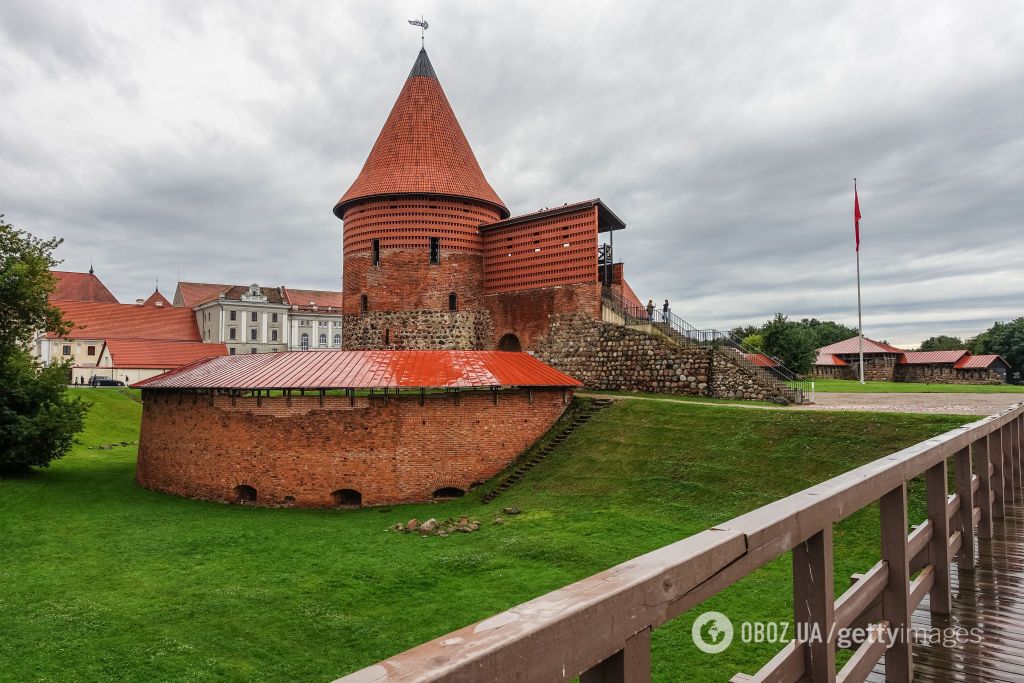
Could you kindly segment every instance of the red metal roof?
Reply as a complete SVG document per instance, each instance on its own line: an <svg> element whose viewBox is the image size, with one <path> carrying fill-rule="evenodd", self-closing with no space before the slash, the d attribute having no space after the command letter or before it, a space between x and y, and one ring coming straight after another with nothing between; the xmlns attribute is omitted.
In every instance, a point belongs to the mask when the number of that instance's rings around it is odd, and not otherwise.
<svg viewBox="0 0 1024 683"><path fill-rule="evenodd" d="M509 215L507 208L487 181L434 72L425 51L421 50L416 62L359 175L335 206L334 213L343 219L345 209L356 200L374 196L398 194L436 194L475 199L494 206L503 218Z"/></svg>
<svg viewBox="0 0 1024 683"><path fill-rule="evenodd" d="M55 291L50 294L49 301L87 301L109 303L119 303L113 295L93 273L86 273L59 271L50 271L57 281Z"/></svg>
<svg viewBox="0 0 1024 683"><path fill-rule="evenodd" d="M1004 363L1008 369L1011 367L1000 355L968 355L958 361L954 367L958 369L982 369L987 368L997 361Z"/></svg>
<svg viewBox="0 0 1024 683"><path fill-rule="evenodd" d="M598 233L614 230L620 230L625 228L625 223L606 206L600 197L571 203L567 203L560 206L544 208L515 216L507 217L495 222L484 224L480 226L481 231L508 226L524 222L531 222L594 207L598 207Z"/></svg>
<svg viewBox="0 0 1024 683"><path fill-rule="evenodd" d="M109 352L113 368L173 369L207 358L229 355L226 344L136 339L108 339L103 347Z"/></svg>
<svg viewBox="0 0 1024 683"><path fill-rule="evenodd" d="M837 354L842 355L859 353L858 337L852 337L852 338L829 345L818 349L819 354ZM865 337L864 339L863 350L865 354L901 354L906 353L902 350L883 342L878 342Z"/></svg>
<svg viewBox="0 0 1024 683"><path fill-rule="evenodd" d="M150 388L273 389L328 389L461 388L514 386L577 387L581 383L525 353L494 351L301 351L227 356L197 362L132 386Z"/></svg>
<svg viewBox="0 0 1024 683"><path fill-rule="evenodd" d="M929 364L956 363L965 355L969 353L967 350L951 350L947 351L913 351L905 352L899 360L899 364Z"/></svg>
<svg viewBox="0 0 1024 683"><path fill-rule="evenodd" d="M54 305L62 311L65 319L74 324L67 338L90 339L108 339L115 338L188 341L201 341L194 314L190 308L139 306L141 305L69 301L54 301Z"/></svg>
<svg viewBox="0 0 1024 683"><path fill-rule="evenodd" d="M762 353L752 353L750 354L744 354L749 361L756 366L765 367L778 367L779 365L774 359Z"/></svg>
<svg viewBox="0 0 1024 683"><path fill-rule="evenodd" d="M822 353L820 350L814 364L820 366L845 366L849 364L838 356L832 354Z"/></svg>

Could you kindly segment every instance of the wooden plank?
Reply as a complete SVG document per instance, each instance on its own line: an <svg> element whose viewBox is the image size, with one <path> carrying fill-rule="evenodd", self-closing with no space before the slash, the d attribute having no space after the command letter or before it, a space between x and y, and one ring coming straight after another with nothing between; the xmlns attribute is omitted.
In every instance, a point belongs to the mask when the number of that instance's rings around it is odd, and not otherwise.
<svg viewBox="0 0 1024 683"><path fill-rule="evenodd" d="M881 558L889 565L889 579L882 593L882 617L898 635L893 641L886 653L885 671L886 681L890 683L909 683L912 678L912 663L911 644L906 636L912 610L909 601L909 555L907 530L907 495L906 482L882 496L879 502L881 523Z"/></svg>
<svg viewBox="0 0 1024 683"><path fill-rule="evenodd" d="M805 675L816 681L835 681L835 630L833 626L834 615L833 542L831 523L822 530L794 548L792 552L794 621L797 637L805 641L803 650Z"/></svg>
<svg viewBox="0 0 1024 683"><path fill-rule="evenodd" d="M926 471L928 519L934 528L928 547L929 564L933 567L934 579L929 596L930 609L933 614L949 614L951 600L949 574L949 566L951 561L949 541L950 531L947 488L948 482L946 461L945 460Z"/></svg>
<svg viewBox="0 0 1024 683"><path fill-rule="evenodd" d="M935 581L935 573L934 568L930 565L923 569L917 577L911 582L909 592L909 601L911 611L916 610L921 603L926 594L928 595Z"/></svg>
<svg viewBox="0 0 1024 683"><path fill-rule="evenodd" d="M864 681L886 651L886 642L885 633L888 623L884 621L870 628L868 637L859 647L839 672L836 678L837 683L859 683ZM886 668L888 674L889 663L887 661Z"/></svg>
<svg viewBox="0 0 1024 683"><path fill-rule="evenodd" d="M991 538L993 519L992 510L991 467L989 457L989 439L986 435L971 445L974 470L979 476L979 487L976 493L975 501L981 509L981 517L977 525L977 537L981 539Z"/></svg>
<svg viewBox="0 0 1024 683"><path fill-rule="evenodd" d="M973 484L974 477L971 470L971 462L970 447L959 450L954 456L954 472L955 484L960 501L960 510L955 522L962 538L961 551L957 556L958 568L969 570L975 566L974 549L974 528L973 511L974 507Z"/></svg>
<svg viewBox="0 0 1024 683"><path fill-rule="evenodd" d="M1000 428L989 435L989 457L992 469L992 474L990 484L993 495L993 502L992 511L994 520L1003 518L1007 495L1006 459L1002 439L1004 428Z"/></svg>
<svg viewBox="0 0 1024 683"><path fill-rule="evenodd" d="M651 668L650 649L651 629L645 629L627 640L624 648L581 674L579 683L649 683L651 679Z"/></svg>
<svg viewBox="0 0 1024 683"><path fill-rule="evenodd" d="M803 679L805 658L804 653L805 644L800 641L792 640L754 675L736 674L730 679L730 683L793 683Z"/></svg>
<svg viewBox="0 0 1024 683"><path fill-rule="evenodd" d="M857 576L855 583L843 593L836 602L834 610L834 622L837 630L848 628L873 604L880 598L882 592L888 581L888 565L882 561L878 561L869 571Z"/></svg>

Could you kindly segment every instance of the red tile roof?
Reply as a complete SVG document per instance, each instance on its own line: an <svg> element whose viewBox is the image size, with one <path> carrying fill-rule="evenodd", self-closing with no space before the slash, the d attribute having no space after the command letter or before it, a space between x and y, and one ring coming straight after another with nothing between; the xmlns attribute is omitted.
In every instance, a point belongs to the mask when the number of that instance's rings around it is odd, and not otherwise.
<svg viewBox="0 0 1024 683"><path fill-rule="evenodd" d="M842 355L859 353L858 337L852 337L852 338L829 345L818 349L819 354L837 354ZM863 350L865 354L904 354L903 350L882 342L878 342L865 337L864 339Z"/></svg>
<svg viewBox="0 0 1024 683"><path fill-rule="evenodd" d="M93 273L86 273L59 271L51 271L58 282L54 292L50 294L49 301L88 301L108 303L119 303L113 295Z"/></svg>
<svg viewBox="0 0 1024 683"><path fill-rule="evenodd" d="M831 354L823 353L819 351L816 359L813 365L822 366L845 366L849 364L838 356Z"/></svg>
<svg viewBox="0 0 1024 683"><path fill-rule="evenodd" d="M201 341L194 314L190 308L162 307L150 307L131 304L120 304L68 301L57 301L53 304L62 310L65 319L74 324L68 337L83 339L155 339L185 341Z"/></svg>
<svg viewBox="0 0 1024 683"><path fill-rule="evenodd" d="M525 353L494 351L431 351L302 351L228 356L199 362L138 383L132 386L151 388L278 389L461 388L518 386L575 387L581 383Z"/></svg>
<svg viewBox="0 0 1024 683"><path fill-rule="evenodd" d="M359 175L334 208L335 215L343 219L345 209L356 200L373 196L399 194L435 194L475 199L496 207L503 218L509 215L507 208L487 181L434 72L425 51L421 50L416 62Z"/></svg>
<svg viewBox="0 0 1024 683"><path fill-rule="evenodd" d="M229 355L225 344L213 343L169 341L139 339L108 339L103 347L109 352L113 368L121 368L174 369L201 360L213 357Z"/></svg>
<svg viewBox="0 0 1024 683"><path fill-rule="evenodd" d="M571 203L567 203L560 206L545 208L515 216L507 217L495 222L481 225L479 229L484 230L547 218L590 208L597 207L598 211L598 233L613 230L620 230L625 228L625 223L608 208L600 198L594 198Z"/></svg>
<svg viewBox="0 0 1024 683"><path fill-rule="evenodd" d="M227 292L233 285L205 283L179 282L175 298L175 305L190 308L202 302L215 298L221 293Z"/></svg>
<svg viewBox="0 0 1024 683"><path fill-rule="evenodd" d="M328 291L296 289L284 287L284 291L285 303L302 307L309 307L311 302L315 305L321 308L333 307L341 310L343 303L343 294L339 291Z"/></svg>
<svg viewBox="0 0 1024 683"><path fill-rule="evenodd" d="M913 351L905 352L899 360L899 364L931 364L956 363L965 355L969 355L968 350L951 350L947 351Z"/></svg>
<svg viewBox="0 0 1024 683"><path fill-rule="evenodd" d="M161 306L168 307L172 304L157 290L144 301L143 306L150 307L158 307L157 304Z"/></svg>
<svg viewBox="0 0 1024 683"><path fill-rule="evenodd" d="M1000 355L968 355L958 361L954 367L958 369L979 369L988 368L997 361L1004 363L1008 369L1011 367Z"/></svg>

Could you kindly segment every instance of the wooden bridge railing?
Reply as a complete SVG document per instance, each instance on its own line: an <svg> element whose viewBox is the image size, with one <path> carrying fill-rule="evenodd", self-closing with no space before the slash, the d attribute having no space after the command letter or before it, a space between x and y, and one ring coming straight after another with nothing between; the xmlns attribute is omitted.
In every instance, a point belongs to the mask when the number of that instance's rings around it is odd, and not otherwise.
<svg viewBox="0 0 1024 683"><path fill-rule="evenodd" d="M1024 403L1013 408L917 444L680 541L634 559L395 656L339 680L348 682L415 681L567 680L579 675L581 682L650 680L650 633L784 553L792 551L794 621L800 633L824 636L791 641L757 673L734 675L733 682L775 681L863 681L884 654L886 681L910 681L913 669L912 644L907 636L911 615L926 594L931 612L947 615L950 609L950 564L955 558L961 572L975 567L974 538L991 538L993 518L1002 518L1005 504L1022 498L1022 435ZM835 600L832 561L833 525L875 501L880 503L881 560ZM908 535L907 482L923 474L926 480L928 518ZM836 669L836 631L862 625L868 634L837 674ZM947 460L954 459L955 493L948 492Z"/></svg>

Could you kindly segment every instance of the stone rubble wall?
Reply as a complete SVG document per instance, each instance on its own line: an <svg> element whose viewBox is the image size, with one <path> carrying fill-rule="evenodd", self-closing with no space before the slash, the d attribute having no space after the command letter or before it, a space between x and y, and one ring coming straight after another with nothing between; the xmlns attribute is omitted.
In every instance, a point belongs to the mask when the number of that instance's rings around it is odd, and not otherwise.
<svg viewBox="0 0 1024 683"><path fill-rule="evenodd" d="M955 384L1002 384L1003 380L1001 376L986 369L954 369L951 364L905 364L896 366L896 381L909 382Z"/></svg>
<svg viewBox="0 0 1024 683"><path fill-rule="evenodd" d="M421 310L396 312L371 312L344 316L344 333L343 347L348 350L482 350L491 348L492 329L490 316L487 311L460 311L456 312Z"/></svg>
<svg viewBox="0 0 1024 683"><path fill-rule="evenodd" d="M742 366L731 354L707 348L693 348L681 347L660 336L596 320L584 314L551 316L549 333L535 347L535 356L580 380L587 388L599 390L632 391L757 400L771 400L778 393Z"/></svg>

